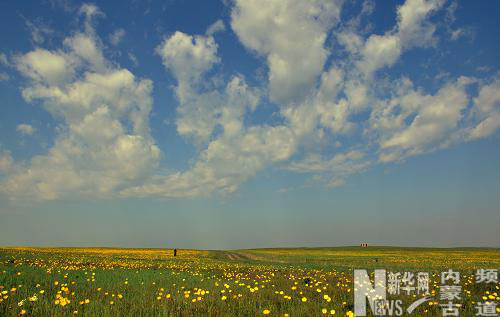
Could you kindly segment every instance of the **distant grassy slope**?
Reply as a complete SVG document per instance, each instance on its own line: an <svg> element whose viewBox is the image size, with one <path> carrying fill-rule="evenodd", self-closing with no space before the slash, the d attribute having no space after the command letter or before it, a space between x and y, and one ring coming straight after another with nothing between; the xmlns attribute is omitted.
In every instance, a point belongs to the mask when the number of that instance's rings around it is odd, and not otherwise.
<svg viewBox="0 0 500 317"><path fill-rule="evenodd" d="M252 259L257 261L296 264L307 264L319 266L332 266L345 269L360 268L403 268L436 269L451 268L463 270L473 270L479 268L500 268L500 249L488 248L449 248L445 249L435 248L409 248L380 246L364 248L358 247L316 248L295 248L242 250L234 251L243 257Z"/></svg>

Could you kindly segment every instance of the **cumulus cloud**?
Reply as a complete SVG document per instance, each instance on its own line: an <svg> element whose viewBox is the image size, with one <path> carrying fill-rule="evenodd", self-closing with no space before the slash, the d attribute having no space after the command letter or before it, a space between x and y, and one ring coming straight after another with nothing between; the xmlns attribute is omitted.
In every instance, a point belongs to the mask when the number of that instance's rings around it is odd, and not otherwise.
<svg viewBox="0 0 500 317"><path fill-rule="evenodd" d="M443 0L408 0L398 8L398 34L401 39L403 46L411 47L412 46L423 46L432 44L433 40L433 37L436 27L433 23L429 21L429 17L444 5L445 1Z"/></svg>
<svg viewBox="0 0 500 317"><path fill-rule="evenodd" d="M160 152L150 134L148 118L152 105L152 84L150 80L136 78L130 71L114 67L105 58L100 47L99 40L90 28L66 38L62 49L51 51L38 48L25 54L16 57L16 67L28 80L22 91L23 98L29 102L40 101L45 110L62 122L53 145L46 154L36 155L29 161L15 163L16 167L10 171L0 186L2 192L12 198L20 197L50 200L66 195L76 194L91 195L111 195L124 187L143 182L159 164ZM92 27L88 20L93 16L101 14L97 7L85 5L79 10L86 15L85 28ZM19 125L18 130L25 133L33 132L29 125Z"/></svg>
<svg viewBox="0 0 500 317"><path fill-rule="evenodd" d="M247 1L234 0L231 5L231 27L244 47L261 59L268 68L267 80L253 87L242 74L221 74L219 47L213 35L224 30L224 23L219 19L200 36L177 31L162 40L155 50L165 69L176 81L171 87L178 102L175 119L177 134L196 146L196 155L185 170L173 171L160 164L161 153L150 133L149 118L152 107L152 81L135 77L131 71L118 67L105 56L102 43L94 31L95 18L105 16L96 5L86 4L78 10L83 19L83 29L66 38L59 49L36 48L24 54L15 55L12 60L15 68L27 79L21 94L27 102L36 102L61 122L53 146L44 154L34 156L31 160L14 162L9 152L0 152L0 169L3 175L0 191L13 197L21 195L43 199L55 199L65 195L185 197L232 193L244 182L264 170L275 167L289 172L310 174L310 181L333 187L343 186L350 176L364 171L374 164L387 164L456 144L493 135L500 126L500 80L497 73L490 78L448 77L433 92L414 83L410 77L386 76L382 70L389 69L398 63L407 51L419 47L434 49L439 43L433 16L445 7L442 0L408 0L396 9L397 19L395 25L382 34L369 34L362 21L374 10L372 1L363 6L354 22L340 23L341 1ZM248 120L254 115L263 100L279 106L272 116L279 118L272 125ZM129 58L137 65L135 56L129 54Z"/></svg>
<svg viewBox="0 0 500 317"><path fill-rule="evenodd" d="M274 163L287 160L295 151L295 142L293 133L289 128L282 126L273 127L269 126L257 126L238 133L228 133L215 140L208 145L207 149L202 152L199 159L192 168L184 172L179 172L161 177L155 177L152 182L136 187L123 190L122 195L145 196L150 195L168 197L191 197L207 195L215 191L221 194L235 192L241 183L256 175L257 172Z"/></svg>
<svg viewBox="0 0 500 317"><path fill-rule="evenodd" d="M46 83L49 85L55 85L63 83L69 80L74 76L76 64L76 60L70 55L68 55L63 52L53 52L40 48L38 48L24 55L18 56L15 59L17 69L26 77L36 82Z"/></svg>
<svg viewBox="0 0 500 317"><path fill-rule="evenodd" d="M451 137L451 133L457 130L459 121L462 119L462 113L469 101L465 89L473 80L463 77L454 82L449 83L440 89L436 95L423 95L410 89L409 91L402 95L388 101L392 105L399 105L402 109L400 114L400 118L395 118L395 122L403 122L409 117L414 116L410 124L404 124L398 129L392 133L387 130L382 134L380 159L383 161L389 161L427 152L441 145L446 145L446 143ZM393 121L385 119L383 114L378 120ZM384 108L384 114L388 114L387 108Z"/></svg>
<svg viewBox="0 0 500 317"><path fill-rule="evenodd" d="M146 196L151 195L167 197L181 197L206 195L212 192L225 193L234 192L241 183L254 176L259 171L275 163L287 160L296 151L296 140L293 131L287 126L272 126L266 125L244 126L244 114L255 110L260 98L260 90L249 87L242 77L234 76L221 87L215 85L207 87L199 84L201 77L210 82L210 76L203 77L219 59L216 53L216 46L211 37L191 36L177 32L161 44L157 50L162 57L166 68L176 77L178 84L174 89L179 100L177 123L177 129L180 135L193 135L199 141L207 144L192 167L185 171L155 176L145 184L123 190L121 195ZM220 127L221 132L217 136L212 135L216 127Z"/></svg>
<svg viewBox="0 0 500 317"><path fill-rule="evenodd" d="M77 56L80 60L85 62L90 68L93 71L99 72L103 72L109 67L108 62L104 57L102 51L102 45L99 38L97 38L90 32L85 33L78 33L71 37L66 38L64 41L64 45L71 50L73 54Z"/></svg>
<svg viewBox="0 0 500 317"><path fill-rule="evenodd" d="M173 73L179 82L198 81L204 73L210 69L216 63L220 61L217 55L217 45L212 36L193 36L177 31L171 36L165 39L161 45L157 47L157 52L162 58L164 66Z"/></svg>
<svg viewBox="0 0 500 317"><path fill-rule="evenodd" d="M394 35L386 35L382 36L376 35L371 35L368 39L364 46L362 54L363 54L363 60L359 63L359 67L363 73L370 74L381 67L388 66L392 66L398 59L401 53L401 42L399 37Z"/></svg>
<svg viewBox="0 0 500 317"><path fill-rule="evenodd" d="M429 19L431 15L443 6L445 0L408 0L398 8L397 13L398 21L397 25L391 30L382 35L372 34L367 40L362 50L363 58L358 62L358 66L363 73L369 76L377 70L387 66L392 66L399 58L403 50L418 46L424 47L434 44L434 34L436 27Z"/></svg>
<svg viewBox="0 0 500 317"><path fill-rule="evenodd" d="M469 128L468 131L468 139L475 139L487 137L497 131L500 126L500 79L496 78L493 82L481 85L479 94L474 100L474 107L472 111L472 115L476 120L474 121L479 121L476 125Z"/></svg>
<svg viewBox="0 0 500 317"><path fill-rule="evenodd" d="M308 94L316 79L322 72L328 53L325 44L328 31L338 23L340 15L340 1L324 1L320 0L310 1L242 1L236 0L231 15L231 26L243 44L249 49L266 58L269 74L270 96L273 101L284 103L301 99Z"/></svg>
<svg viewBox="0 0 500 317"><path fill-rule="evenodd" d="M216 124L217 106L223 102L223 96L216 90L212 90L203 92L200 82L203 75L213 67L213 65L219 62L219 58L217 55L217 46L212 36L191 36L181 32L175 32L173 35L165 39L161 45L157 47L156 51L162 58L164 66L173 74L177 81L175 92L179 102L179 106L177 109L178 116L176 121L178 134L185 136L190 136L199 142L204 142L208 140Z"/></svg>

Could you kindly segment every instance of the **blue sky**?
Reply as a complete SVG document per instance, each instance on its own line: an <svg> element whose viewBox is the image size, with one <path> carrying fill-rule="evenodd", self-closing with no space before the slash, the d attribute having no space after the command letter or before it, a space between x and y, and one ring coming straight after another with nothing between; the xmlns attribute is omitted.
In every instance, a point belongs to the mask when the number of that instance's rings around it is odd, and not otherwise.
<svg viewBox="0 0 500 317"><path fill-rule="evenodd" d="M200 248L218 249L287 246L326 246L370 244L432 246L499 246L500 202L500 77L498 57L500 4L493 2L461 2L438 0L377 1L179 1L77 2L54 0L36 3L4 2L0 5L0 102L0 245L69 245Z"/></svg>

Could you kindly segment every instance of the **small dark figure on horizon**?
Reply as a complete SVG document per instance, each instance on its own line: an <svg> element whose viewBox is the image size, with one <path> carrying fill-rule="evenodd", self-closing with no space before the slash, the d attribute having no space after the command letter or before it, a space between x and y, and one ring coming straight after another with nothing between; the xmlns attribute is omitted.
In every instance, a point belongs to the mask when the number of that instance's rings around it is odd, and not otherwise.
<svg viewBox="0 0 500 317"><path fill-rule="evenodd" d="M177 254L177 250L178 249L174 248L173 252L174 258Z"/></svg>

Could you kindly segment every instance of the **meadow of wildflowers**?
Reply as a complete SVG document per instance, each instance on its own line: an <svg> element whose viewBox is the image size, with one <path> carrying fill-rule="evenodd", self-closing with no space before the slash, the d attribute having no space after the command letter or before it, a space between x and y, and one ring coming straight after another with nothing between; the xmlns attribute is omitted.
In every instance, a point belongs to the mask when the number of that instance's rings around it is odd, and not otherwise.
<svg viewBox="0 0 500 317"><path fill-rule="evenodd" d="M449 249L353 248L269 249L234 251L212 251L178 250L178 256L174 257L172 250L162 249L59 248L0 248L0 316L32 315L37 316L85 315L92 316L255 316L259 315L282 316L353 316L353 272L355 268L419 271L424 270L430 273L430 288L433 295L439 290L439 271L451 268L462 272L463 294L461 316L473 316L475 302L487 300L499 302L499 284L475 284L474 269L500 266L500 251L493 249ZM418 308L414 315L441 316L441 310L437 301L431 301ZM415 300L415 295L404 299L407 303Z"/></svg>

